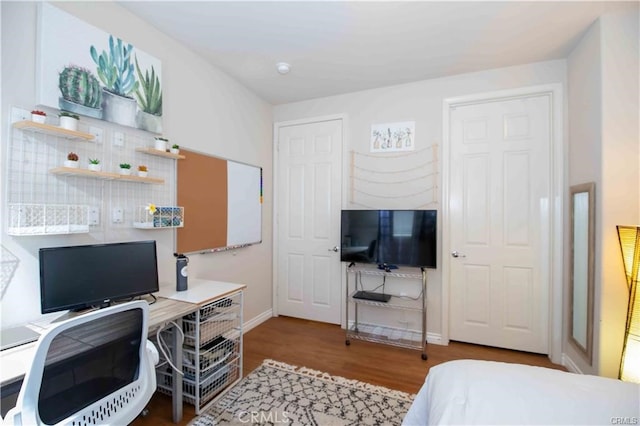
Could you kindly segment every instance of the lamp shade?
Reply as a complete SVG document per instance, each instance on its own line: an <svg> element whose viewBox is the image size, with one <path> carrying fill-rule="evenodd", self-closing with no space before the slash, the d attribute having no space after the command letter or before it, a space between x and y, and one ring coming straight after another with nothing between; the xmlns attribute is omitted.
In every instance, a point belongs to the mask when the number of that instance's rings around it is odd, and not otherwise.
<svg viewBox="0 0 640 426"><path fill-rule="evenodd" d="M629 294L624 341L619 377L625 381L640 383L640 293L638 290L638 286L640 263L640 226L618 226L617 228L621 248Z"/></svg>

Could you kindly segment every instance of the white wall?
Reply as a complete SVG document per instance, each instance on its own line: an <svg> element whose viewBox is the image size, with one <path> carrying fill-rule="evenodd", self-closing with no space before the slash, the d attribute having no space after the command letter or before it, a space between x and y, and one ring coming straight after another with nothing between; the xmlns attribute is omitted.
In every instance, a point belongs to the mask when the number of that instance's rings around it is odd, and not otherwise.
<svg viewBox="0 0 640 426"><path fill-rule="evenodd" d="M602 127L601 119L602 109L602 83L600 41L600 21L595 21L571 53L567 59L569 119L569 171L568 186L595 181L597 203L601 192L601 161ZM586 374L596 374L599 355L597 350L593 350L593 366L568 341L567 331L563 340L563 350L580 371ZM569 268L565 268L565 296L563 329L568 330L571 311L569 304ZM571 242L567 238L565 242L565 264L570 265ZM570 229L569 211L565 216L565 229ZM594 305L594 318L599 318L600 308ZM598 346L598 334L594 332L594 348ZM570 206L568 192L565 201L567 208ZM596 247L596 259L600 258L597 254L601 250ZM601 270L601 266L596 266L596 270ZM596 286L600 285L598 279Z"/></svg>
<svg viewBox="0 0 640 426"><path fill-rule="evenodd" d="M470 94L551 83L561 83L564 87L566 75L566 64L564 60L551 61L467 74L425 81L282 105L274 107L274 121L279 122L335 114L346 114L348 119L345 135L346 151L369 153L370 134L371 124L407 121L415 121L415 149L418 151L434 143L442 145L443 99ZM440 270L428 272L428 333L439 335L442 331L441 312L442 280ZM401 200L395 200L384 208L413 208ZM347 158L343 172L345 180L351 175ZM438 204L429 208L439 208L442 202L442 195L438 193ZM438 252L439 263L445 254ZM348 196L344 195L348 202L345 207L349 207ZM442 188L440 176L438 187ZM443 170L440 163L437 170ZM347 195L350 188L346 185ZM439 239L443 238L440 232Z"/></svg>
<svg viewBox="0 0 640 426"><path fill-rule="evenodd" d="M640 225L640 191L637 185L640 175L637 159L640 154L639 111L639 18L638 5L630 3L626 11L603 15L589 30L579 42L568 59L569 112L570 130L570 166L569 181L570 185L592 181L596 183L596 222L594 326L594 363L590 365L565 341L565 352L579 369L587 373L617 378L623 341L628 293L615 225ZM568 241L564 250L571 250Z"/></svg>
<svg viewBox="0 0 640 426"><path fill-rule="evenodd" d="M638 180L639 171L636 160L640 147L639 120L639 61L640 41L639 26L640 19L639 6L637 2L631 12L621 12L604 15L601 19L602 91L602 189L598 203L601 216L599 225L601 268L597 273L600 284L600 299L599 348L600 354L598 375L616 377L618 373L625 325L628 294L617 233L615 225L640 225L640 188L634 185Z"/></svg>
<svg viewBox="0 0 640 426"><path fill-rule="evenodd" d="M189 50L113 2L62 2L55 5L80 18L131 43L162 61L164 109L163 119L164 135L184 147L226 158L263 167L265 201L263 205L262 244L229 252L190 256L190 276L243 283L248 285L245 300L245 320L271 310L272 242L272 109L270 105ZM36 2L2 2L2 145L4 159L9 131L7 113L13 105L31 110L35 104ZM71 236L23 237L8 236L3 222L2 245L19 258L19 266L2 301L2 327L39 318L39 282L37 252L39 247L91 243L96 241L91 234ZM171 231L157 231L150 238L157 239L160 281L175 282L175 264ZM132 239L132 235L106 234L105 241ZM4 207L6 198L3 185L2 201Z"/></svg>

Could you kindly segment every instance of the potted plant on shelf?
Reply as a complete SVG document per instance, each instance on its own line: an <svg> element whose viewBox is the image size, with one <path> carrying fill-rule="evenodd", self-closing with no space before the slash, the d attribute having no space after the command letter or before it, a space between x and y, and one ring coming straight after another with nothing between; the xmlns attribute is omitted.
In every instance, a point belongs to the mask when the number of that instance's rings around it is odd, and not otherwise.
<svg viewBox="0 0 640 426"><path fill-rule="evenodd" d="M177 144L173 144L170 150L171 153L174 154L179 154L179 145Z"/></svg>
<svg viewBox="0 0 640 426"><path fill-rule="evenodd" d="M139 165L138 168L138 176L142 177L146 177L148 172L148 170L147 166L143 165Z"/></svg>
<svg viewBox="0 0 640 426"><path fill-rule="evenodd" d="M32 110L31 113L31 117L33 122L44 124L46 120L46 114L44 111L36 110Z"/></svg>
<svg viewBox="0 0 640 426"><path fill-rule="evenodd" d="M122 175L130 175L131 171L131 165L127 163L121 163L120 165L119 163L120 173Z"/></svg>
<svg viewBox="0 0 640 426"><path fill-rule="evenodd" d="M165 152L167 151L168 141L168 139L161 137L155 137L155 144L154 146L156 150L159 150Z"/></svg>
<svg viewBox="0 0 640 426"><path fill-rule="evenodd" d="M64 166L70 168L78 168L78 159L79 159L77 154L73 152L69 152L67 156L67 158L64 163Z"/></svg>
<svg viewBox="0 0 640 426"><path fill-rule="evenodd" d="M68 130L77 131L78 122L80 117L76 114L65 111L61 111L59 115L60 121L60 127Z"/></svg>
<svg viewBox="0 0 640 426"><path fill-rule="evenodd" d="M89 170L93 171L97 171L97 172L101 171L101 167L100 160L96 158L97 159L91 159L90 157L89 161L89 165L88 166Z"/></svg>

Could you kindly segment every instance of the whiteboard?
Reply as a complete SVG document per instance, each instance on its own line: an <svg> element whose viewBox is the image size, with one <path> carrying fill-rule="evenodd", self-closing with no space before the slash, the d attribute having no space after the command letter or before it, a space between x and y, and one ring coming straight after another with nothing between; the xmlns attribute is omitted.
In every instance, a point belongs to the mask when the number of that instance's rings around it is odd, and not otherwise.
<svg viewBox="0 0 640 426"><path fill-rule="evenodd" d="M237 162L193 151L180 149L186 158L178 161L177 172L177 197L178 205L184 207L184 227L177 229L176 252L186 254L226 250L262 242L261 230L262 216L262 171L260 167Z"/></svg>

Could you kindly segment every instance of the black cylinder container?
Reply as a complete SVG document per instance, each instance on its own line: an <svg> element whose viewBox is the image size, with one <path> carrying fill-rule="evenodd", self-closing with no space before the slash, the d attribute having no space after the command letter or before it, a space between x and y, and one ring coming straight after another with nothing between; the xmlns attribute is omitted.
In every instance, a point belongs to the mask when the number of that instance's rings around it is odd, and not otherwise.
<svg viewBox="0 0 640 426"><path fill-rule="evenodd" d="M188 259L185 255L181 254L177 254L176 267L176 291L183 291L187 290L188 286Z"/></svg>

